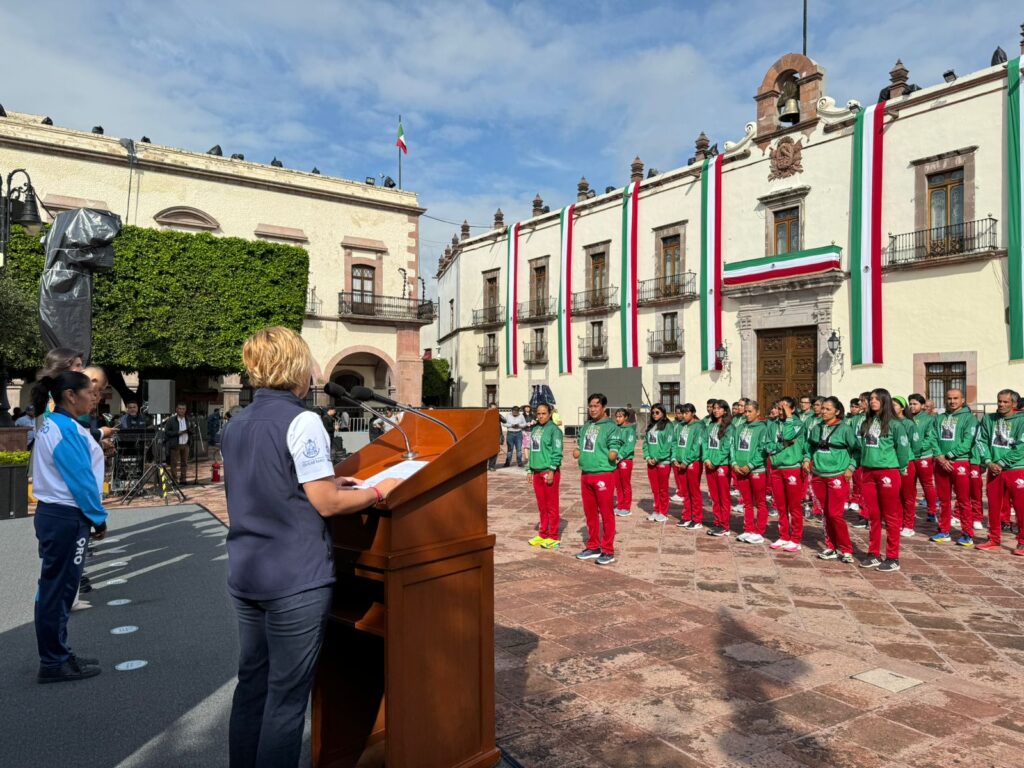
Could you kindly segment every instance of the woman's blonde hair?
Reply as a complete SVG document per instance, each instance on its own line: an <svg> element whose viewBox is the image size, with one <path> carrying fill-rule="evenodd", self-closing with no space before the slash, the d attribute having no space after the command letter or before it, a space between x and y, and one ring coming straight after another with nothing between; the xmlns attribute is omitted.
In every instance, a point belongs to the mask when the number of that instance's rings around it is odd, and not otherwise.
<svg viewBox="0 0 1024 768"><path fill-rule="evenodd" d="M307 343L303 338L288 328L276 326L257 331L244 342L242 353L244 364L253 387L283 390L291 390L308 383L318 368Z"/></svg>

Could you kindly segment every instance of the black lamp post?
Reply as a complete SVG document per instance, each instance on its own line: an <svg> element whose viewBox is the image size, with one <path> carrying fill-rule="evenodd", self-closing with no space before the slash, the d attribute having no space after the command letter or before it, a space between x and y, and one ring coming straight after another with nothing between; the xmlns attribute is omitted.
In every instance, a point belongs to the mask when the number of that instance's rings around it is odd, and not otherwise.
<svg viewBox="0 0 1024 768"><path fill-rule="evenodd" d="M3 196L4 187L0 186L0 261L5 269L7 260L7 251L13 223L24 226L33 234L37 233L42 225L35 192L28 173L23 169L16 169L7 176L6 188L7 194ZM8 374L5 361L0 354L0 427L13 426L9 412L10 406L7 395ZM25 182L17 188L13 187L13 180L19 173L25 176Z"/></svg>
<svg viewBox="0 0 1024 768"><path fill-rule="evenodd" d="M728 350L723 340L723 342L715 349L715 355L717 360L720 364L724 364L728 358Z"/></svg>
<svg viewBox="0 0 1024 768"><path fill-rule="evenodd" d="M831 356L834 358L839 351L841 346L841 340L836 330L834 328L826 342L827 348Z"/></svg>

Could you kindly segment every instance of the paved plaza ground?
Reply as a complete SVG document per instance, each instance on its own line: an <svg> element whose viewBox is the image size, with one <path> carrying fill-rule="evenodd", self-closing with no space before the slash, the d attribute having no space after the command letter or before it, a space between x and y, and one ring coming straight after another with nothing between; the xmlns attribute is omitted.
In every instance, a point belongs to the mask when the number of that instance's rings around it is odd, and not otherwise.
<svg viewBox="0 0 1024 768"><path fill-rule="evenodd" d="M523 470L501 468L489 475L489 522L496 536L495 653L499 744L526 768L665 766L848 767L1021 766L1024 750L1024 559L1010 556L1011 536L999 555L930 543L923 534L903 542L900 573L886 574L814 558L822 543L821 525L809 523L802 552L787 555L726 539L648 522L649 492L643 468L636 467L634 516L619 520L615 564L604 568L574 559L585 531L576 471L570 458L562 479L563 551L534 550L525 543L535 532L537 517L531 487ZM223 486L185 487L190 500L225 517ZM858 555L865 552L866 531L852 531ZM866 672L875 683L852 679ZM932 533L921 516L921 532Z"/></svg>

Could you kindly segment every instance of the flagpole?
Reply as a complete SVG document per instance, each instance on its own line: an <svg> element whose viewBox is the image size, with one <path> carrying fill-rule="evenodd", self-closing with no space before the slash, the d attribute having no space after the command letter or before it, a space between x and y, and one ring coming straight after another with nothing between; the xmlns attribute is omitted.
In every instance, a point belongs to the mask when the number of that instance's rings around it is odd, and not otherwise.
<svg viewBox="0 0 1024 768"><path fill-rule="evenodd" d="M401 147L397 147L398 157L398 187L401 191L402 187L402 151ZM399 122L401 127L402 121L401 115L399 115Z"/></svg>

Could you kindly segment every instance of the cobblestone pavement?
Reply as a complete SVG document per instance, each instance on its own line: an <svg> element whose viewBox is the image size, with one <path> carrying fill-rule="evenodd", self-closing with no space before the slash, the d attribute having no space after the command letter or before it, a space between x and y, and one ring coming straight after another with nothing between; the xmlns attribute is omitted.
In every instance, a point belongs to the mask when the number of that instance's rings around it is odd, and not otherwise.
<svg viewBox="0 0 1024 768"><path fill-rule="evenodd" d="M791 556L736 542L646 521L650 495L643 468L636 467L634 516L619 520L615 565L604 568L574 559L584 532L577 470L567 465L562 477L563 551L548 552L526 546L538 522L531 488L523 470L502 468L489 475L489 522L497 537L495 653L499 744L527 768L663 766L841 766L906 768L1020 766L1024 748L1024 558L966 550L925 540L933 529L921 519L918 537L902 541L901 572L889 575L814 558L822 543L821 525L809 523L802 551ZM225 519L223 486L185 487L188 497ZM866 531L852 531L858 554L865 552ZM874 670L881 686L851 678Z"/></svg>

